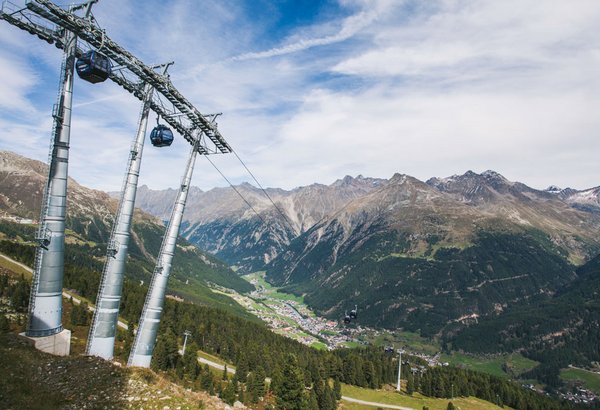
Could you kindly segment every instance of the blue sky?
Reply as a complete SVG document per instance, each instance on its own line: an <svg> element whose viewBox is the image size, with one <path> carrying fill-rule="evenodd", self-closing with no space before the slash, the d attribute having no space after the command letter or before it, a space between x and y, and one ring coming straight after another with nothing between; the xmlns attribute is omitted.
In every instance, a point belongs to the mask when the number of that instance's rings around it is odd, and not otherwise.
<svg viewBox="0 0 600 410"><path fill-rule="evenodd" d="M394 0L284 1L100 0L93 13L108 35L148 63L176 61L170 71L173 82L203 113L223 112L218 128L265 186L291 188L316 182L328 184L348 174L388 178L398 171L421 179L491 169L540 189L552 184L582 188L600 185L600 29L600 3L595 0L555 1L521 0L491 1L408 1ZM0 148L46 161L51 127L51 110L57 90L61 51L0 20ZM112 83L91 85L76 78L70 175L85 185L104 190L119 190L140 107L137 100ZM189 147L178 137L171 148L157 149L146 143L140 183L159 189L178 185ZM206 160L199 159L193 183L205 189L226 184ZM212 158L236 184L250 178L231 155Z"/></svg>

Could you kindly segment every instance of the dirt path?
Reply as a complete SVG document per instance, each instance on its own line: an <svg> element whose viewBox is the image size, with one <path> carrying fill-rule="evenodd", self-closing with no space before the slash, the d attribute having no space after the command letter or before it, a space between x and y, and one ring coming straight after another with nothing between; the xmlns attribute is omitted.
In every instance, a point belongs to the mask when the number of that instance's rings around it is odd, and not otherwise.
<svg viewBox="0 0 600 410"><path fill-rule="evenodd" d="M382 408L396 409L401 410L416 410L414 409L409 407L405 407L401 406L388 404L372 402L361 400L345 396L342 396L342 400L345 401L356 403L364 405Z"/></svg>

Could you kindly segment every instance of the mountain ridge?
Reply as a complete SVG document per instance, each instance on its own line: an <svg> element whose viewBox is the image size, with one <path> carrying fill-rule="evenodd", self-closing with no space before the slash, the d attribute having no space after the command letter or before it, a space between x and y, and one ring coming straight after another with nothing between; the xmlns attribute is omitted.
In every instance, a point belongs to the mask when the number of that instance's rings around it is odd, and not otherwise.
<svg viewBox="0 0 600 410"><path fill-rule="evenodd" d="M194 186L194 195L190 195L190 205L184 217L183 236L215 255L226 254L225 260L232 264L241 265L243 271L260 268L279 253L294 238L305 232L328 215L342 208L351 201L360 198L402 176L399 172L389 179L344 176L329 185L317 183L288 190L277 188L266 188L267 192L280 209L276 210L261 190L246 182L236 187L248 200L261 216L260 218L243 202L231 188L215 188L205 192ZM521 201L559 201L564 205L561 211L570 212L570 207L585 212L600 214L600 187L578 190L568 188L553 192L546 190L537 190L519 182L511 182L495 171L489 170L479 174L469 170L464 174L442 178L434 177L427 180L426 184L452 196L461 202L471 205L483 204L489 197L510 194ZM239 231L255 231L261 224L263 220L272 225L271 229L264 230L257 236L267 241L268 252L261 255L262 260L254 261L247 266L242 263L243 258L253 258L245 254L228 253L231 247L246 242ZM174 190L152 190L143 185L138 191L138 207L162 219L166 219L170 211L169 201L161 200L166 195L176 195ZM466 179L478 179L486 181L487 185L473 185L471 189L480 188L479 197L476 192L463 192L461 197L451 186ZM520 213L503 215L517 222L527 224L541 216L532 209L533 202L529 206L525 208L527 218L522 219ZM215 228L224 229L238 238L232 239L226 236L215 238ZM568 231L570 226L579 225L580 221L571 220L569 224L556 227ZM323 203L332 192L341 188L336 198L328 203ZM580 264L589 256L574 254L575 263ZM490 207L487 212L494 214L503 211L503 207ZM506 184L504 192L494 192L493 187L501 187ZM162 204L163 209L156 209L154 204ZM285 218L281 217L279 210L284 212ZM488 195L487 199L480 195ZM300 203L300 209L295 208Z"/></svg>

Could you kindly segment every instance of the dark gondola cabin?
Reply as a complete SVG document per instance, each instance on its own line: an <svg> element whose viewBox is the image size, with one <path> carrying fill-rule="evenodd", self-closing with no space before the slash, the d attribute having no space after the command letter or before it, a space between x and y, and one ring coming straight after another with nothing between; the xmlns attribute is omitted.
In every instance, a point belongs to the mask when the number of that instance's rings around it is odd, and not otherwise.
<svg viewBox="0 0 600 410"><path fill-rule="evenodd" d="M87 52L81 57L76 60L76 70L80 78L91 83L97 83L105 81L109 76L112 69L112 65L109 58L94 50L92 50Z"/></svg>
<svg viewBox="0 0 600 410"><path fill-rule="evenodd" d="M166 126L162 124L158 124L152 131L150 135L150 139L152 143L155 147L164 147L169 146L172 144L174 137L172 131Z"/></svg>
<svg viewBox="0 0 600 410"><path fill-rule="evenodd" d="M351 322L351 318L347 313L347 311L344 316L343 322L346 324L352 323Z"/></svg>
<svg viewBox="0 0 600 410"><path fill-rule="evenodd" d="M355 305L355 307L350 313L350 317L353 319L357 319L357 305Z"/></svg>

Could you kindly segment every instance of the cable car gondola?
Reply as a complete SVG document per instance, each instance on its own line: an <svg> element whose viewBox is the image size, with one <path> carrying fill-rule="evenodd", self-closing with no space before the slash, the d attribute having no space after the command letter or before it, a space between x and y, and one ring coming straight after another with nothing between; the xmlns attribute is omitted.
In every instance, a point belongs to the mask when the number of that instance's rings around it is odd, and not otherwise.
<svg viewBox="0 0 600 410"><path fill-rule="evenodd" d="M173 141L174 137L171 129L166 126L162 124L158 124L152 131L150 135L150 139L152 143L155 147L166 147L171 145Z"/></svg>
<svg viewBox="0 0 600 410"><path fill-rule="evenodd" d="M109 76L111 74L112 66L110 59L97 51L92 50L87 52L76 61L76 70L80 78L93 84L105 81Z"/></svg>
<svg viewBox="0 0 600 410"><path fill-rule="evenodd" d="M356 307L352 310L351 310L350 314L350 318L353 319L357 319L357 305L354 306Z"/></svg>
<svg viewBox="0 0 600 410"><path fill-rule="evenodd" d="M349 324L351 322L351 318L347 313L346 311L344 317L343 321L345 324Z"/></svg>

